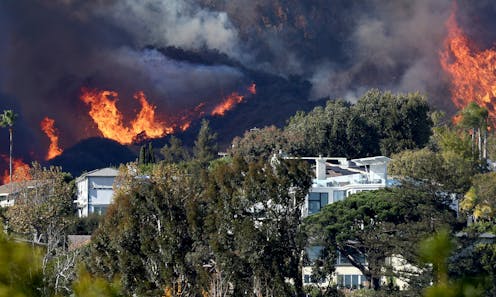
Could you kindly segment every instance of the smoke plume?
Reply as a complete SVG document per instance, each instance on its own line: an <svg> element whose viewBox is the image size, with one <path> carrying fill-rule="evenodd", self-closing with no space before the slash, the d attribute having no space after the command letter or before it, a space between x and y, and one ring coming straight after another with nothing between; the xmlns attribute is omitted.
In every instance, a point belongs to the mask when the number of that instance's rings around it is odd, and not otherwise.
<svg viewBox="0 0 496 297"><path fill-rule="evenodd" d="M16 125L18 154L35 159L42 159L50 142L39 129L39 122L46 117L52 118L60 134L60 146L67 147L83 139L98 135L87 114L88 108L79 98L82 87L119 91L123 114L131 118L137 107L132 95L141 89L153 105L157 106L157 114L164 116L193 108L201 102L218 102L225 96L246 87L252 81L251 74L264 72L289 79L296 76L312 84L310 96L301 100L327 97L354 100L371 87L407 92L419 91L427 94L437 106L447 106L446 78L439 65L439 55L446 33L445 22L452 8L452 0L389 1L381 0L349 1L310 0L306 1L288 0L101 0L97 1L75 0L20 0L0 1L0 109L14 108L21 116ZM460 23L481 47L492 45L496 37L494 26L495 5L490 1L460 1L458 5ZM1 140L0 152L5 152L5 142ZM0 131L3 140L5 131Z"/></svg>

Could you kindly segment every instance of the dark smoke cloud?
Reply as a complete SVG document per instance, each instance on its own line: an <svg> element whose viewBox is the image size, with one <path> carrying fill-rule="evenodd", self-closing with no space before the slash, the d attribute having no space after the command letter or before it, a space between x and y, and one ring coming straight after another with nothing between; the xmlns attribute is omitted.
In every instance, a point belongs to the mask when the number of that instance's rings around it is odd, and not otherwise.
<svg viewBox="0 0 496 297"><path fill-rule="evenodd" d="M121 103L129 113L135 106L131 94L142 89L161 114L173 113L206 100L219 100L220 96L238 90L251 81L243 68L275 74L285 77L297 75L312 82L311 99L343 97L353 101L371 87L407 92L418 91L427 93L438 106L446 105L446 80L439 66L438 57L446 31L444 24L452 8L452 0L334 0L252 0L93 0L20 0L16 1L0 1L0 91L9 101L7 106L13 102L23 116L23 123L18 126L30 138L22 145L25 155L32 151L43 151L32 146L46 148L48 140L37 129L40 120L45 116L54 117L62 133L62 145L67 146L83 138L96 135L86 114L87 108L77 99L82 86L117 90L122 94ZM483 47L491 46L496 37L496 30L488 30L486 23L494 25L496 7L490 0L480 1L459 0L458 18L464 29ZM171 46L189 53L214 53L228 57L232 63L213 61L196 62L186 59L176 60L160 49Z"/></svg>
<svg viewBox="0 0 496 297"><path fill-rule="evenodd" d="M167 116L183 109L192 108L201 101L209 100L220 101L220 97L240 88L249 82L238 69L223 65L204 65L169 59L158 51L145 48L150 44L157 47L171 45L189 48L208 48L229 52L229 46L236 43L226 24L227 14L196 11L185 4L169 2L168 6L159 6L166 2L151 1L147 4L137 1L1 1L0 6L0 21L2 25L0 33L0 91L16 101L16 111L24 116L16 125L19 133L30 135L23 140L18 139L18 154L27 156L34 150L36 159L43 159L49 140L39 131L39 123L46 116L54 118L61 133L61 145L66 147L81 139L97 135L87 114L88 109L79 99L81 87L85 87L117 90L121 95L119 103L128 114L137 106L132 97L133 92L143 90L151 103L156 104L158 113ZM0 109L10 108L8 103L1 102ZM192 15L183 14L190 10Z"/></svg>

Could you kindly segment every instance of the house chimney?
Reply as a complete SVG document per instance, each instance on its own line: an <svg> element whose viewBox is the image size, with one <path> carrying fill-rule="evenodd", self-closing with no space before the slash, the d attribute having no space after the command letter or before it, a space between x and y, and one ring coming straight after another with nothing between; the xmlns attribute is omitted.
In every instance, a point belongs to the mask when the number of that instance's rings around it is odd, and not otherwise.
<svg viewBox="0 0 496 297"><path fill-rule="evenodd" d="M326 159L321 156L320 156L314 160L316 160L316 179L321 180L325 180L326 178Z"/></svg>

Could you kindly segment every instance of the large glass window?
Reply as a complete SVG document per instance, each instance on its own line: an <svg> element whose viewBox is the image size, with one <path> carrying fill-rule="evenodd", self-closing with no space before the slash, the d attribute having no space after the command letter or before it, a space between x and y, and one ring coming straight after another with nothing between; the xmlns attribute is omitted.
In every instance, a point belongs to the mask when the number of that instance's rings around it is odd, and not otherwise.
<svg viewBox="0 0 496 297"><path fill-rule="evenodd" d="M315 192L311 192L309 193L308 202L308 214L313 214L318 212L322 209L321 208L328 204L328 193Z"/></svg>
<svg viewBox="0 0 496 297"><path fill-rule="evenodd" d="M343 200L345 197L345 191L339 190L334 190L333 193L333 202L335 202Z"/></svg>
<svg viewBox="0 0 496 297"><path fill-rule="evenodd" d="M338 275L337 278L337 282L338 286L347 288L351 288L355 289L363 287L366 281L365 275L361 275L353 274L351 275Z"/></svg>

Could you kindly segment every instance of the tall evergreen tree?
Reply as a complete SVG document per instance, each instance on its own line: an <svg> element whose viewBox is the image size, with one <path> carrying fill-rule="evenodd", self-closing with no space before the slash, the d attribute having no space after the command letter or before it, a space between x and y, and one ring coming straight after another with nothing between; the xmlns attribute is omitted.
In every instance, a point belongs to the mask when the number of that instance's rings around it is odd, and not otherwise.
<svg viewBox="0 0 496 297"><path fill-rule="evenodd" d="M195 141L194 151L194 155L197 160L202 163L206 163L216 158L216 155L218 150L218 146L216 141L217 139L217 133L213 133L209 125L209 121L203 118L201 125L197 138Z"/></svg>
<svg viewBox="0 0 496 297"><path fill-rule="evenodd" d="M169 140L169 145L166 144L160 151L162 155L164 158L164 162L169 163L175 163L188 160L189 158L189 154L187 150L183 147L182 141L178 138L174 136L171 136Z"/></svg>

